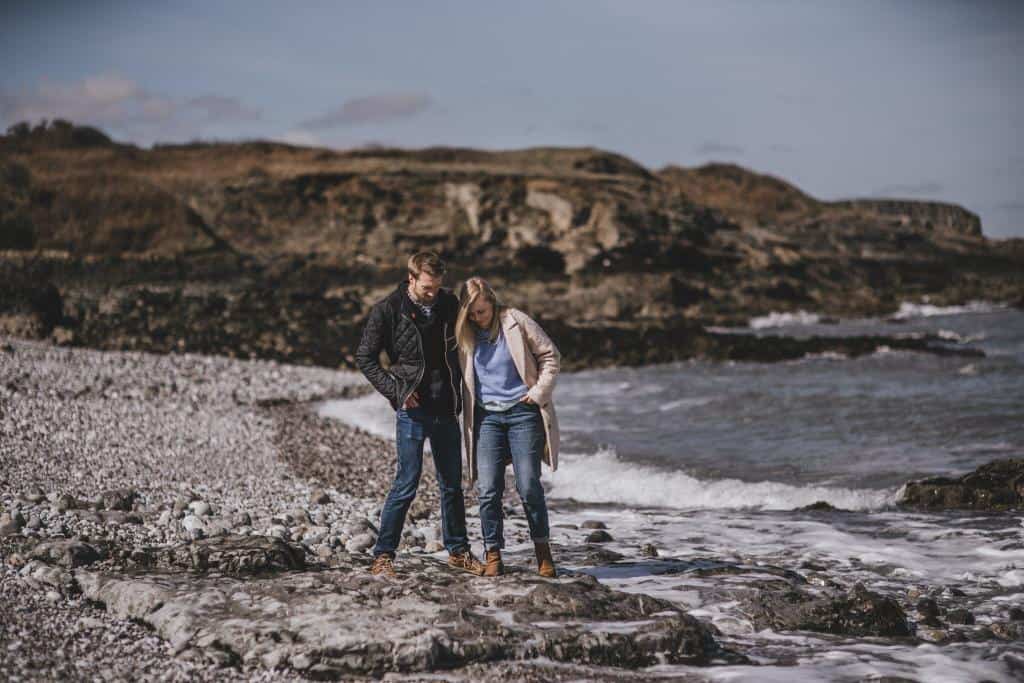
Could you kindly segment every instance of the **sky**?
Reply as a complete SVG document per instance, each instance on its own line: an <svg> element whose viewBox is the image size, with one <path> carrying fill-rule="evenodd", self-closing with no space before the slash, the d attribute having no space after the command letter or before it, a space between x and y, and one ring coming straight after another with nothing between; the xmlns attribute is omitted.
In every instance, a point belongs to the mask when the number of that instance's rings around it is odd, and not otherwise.
<svg viewBox="0 0 1024 683"><path fill-rule="evenodd" d="M627 155L651 169L727 161L782 178L820 199L891 197L952 202L979 214L987 237L1024 236L1024 2L929 0L682 1L610 0L491 2L346 2L180 1L0 2L0 125L58 117L100 127L117 139L142 145L193 140L267 139L337 148L380 144L407 147L450 145L497 149L543 146L593 146Z"/></svg>

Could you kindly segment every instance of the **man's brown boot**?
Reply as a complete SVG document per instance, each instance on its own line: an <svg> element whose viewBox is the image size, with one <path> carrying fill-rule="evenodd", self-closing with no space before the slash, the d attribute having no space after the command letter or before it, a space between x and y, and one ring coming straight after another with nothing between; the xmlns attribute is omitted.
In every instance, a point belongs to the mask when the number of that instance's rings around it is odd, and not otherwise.
<svg viewBox="0 0 1024 683"><path fill-rule="evenodd" d="M549 542L534 542L535 550L538 566L538 572L542 577L549 578L556 578L556 570L551 553Z"/></svg>
<svg viewBox="0 0 1024 683"><path fill-rule="evenodd" d="M383 553L375 558L370 571L375 575L382 575L386 577L392 578L396 577L396 573L394 569L393 559L388 553Z"/></svg>
<svg viewBox="0 0 1024 683"><path fill-rule="evenodd" d="M504 568L501 556L500 550L494 549L485 551L485 563L484 576L489 577L496 577L504 574Z"/></svg>
<svg viewBox="0 0 1024 683"><path fill-rule="evenodd" d="M460 553L450 553L448 563L450 567L466 571L472 574L479 576L484 573L484 565L475 558L468 549Z"/></svg>

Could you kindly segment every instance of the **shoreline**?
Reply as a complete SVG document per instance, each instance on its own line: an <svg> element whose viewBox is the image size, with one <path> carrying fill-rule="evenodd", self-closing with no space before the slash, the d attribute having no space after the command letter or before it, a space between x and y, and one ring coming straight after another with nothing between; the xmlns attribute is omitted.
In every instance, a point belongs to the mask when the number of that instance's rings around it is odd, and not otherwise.
<svg viewBox="0 0 1024 683"><path fill-rule="evenodd" d="M287 680L376 677L389 670L470 680L486 674L498 680L657 680L656 661L697 666L688 680L706 680L717 666L751 666L740 640L658 598L612 589L569 566L621 572L636 566L723 579L716 589L748 603L764 629L839 628L834 624L793 622L779 604L780 595L801 595L804 618L822 608L846 610L847 637L911 638L913 601L846 586L839 570L763 565L737 554L674 558L630 540L628 547L590 540L603 523L565 509L555 554L563 571L557 581L542 581L529 571L526 535L513 487L507 487L511 574L499 583L450 572L430 552L439 550L436 487L428 457L394 584L378 580L366 573L377 512L391 479L392 443L313 412L314 404L328 398L353 397L366 390L358 376L330 370L206 356L70 349L34 341L0 338L0 495L4 510L24 518L15 534L0 537L1 636L0 665L15 680L106 677L175 680ZM292 635L272 644L259 635L269 630ZM952 638L964 627L944 625L941 638ZM848 616L853 599L863 607L860 618ZM469 513L470 538L479 538L478 524ZM242 584L250 599L235 598ZM743 577L732 588L724 577ZM806 515L844 514L827 510Z"/></svg>

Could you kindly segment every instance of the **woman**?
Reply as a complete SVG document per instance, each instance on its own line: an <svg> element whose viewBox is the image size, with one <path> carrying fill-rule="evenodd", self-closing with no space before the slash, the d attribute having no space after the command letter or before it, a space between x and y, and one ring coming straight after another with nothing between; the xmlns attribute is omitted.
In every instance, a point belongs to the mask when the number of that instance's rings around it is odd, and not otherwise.
<svg viewBox="0 0 1024 683"><path fill-rule="evenodd" d="M463 432L470 479L478 482L480 512L485 551L485 576L499 576L504 570L500 552L504 545L502 500L506 462L512 461L517 491L523 503L536 553L539 575L550 578L556 575L549 543L549 523L544 491L540 482L541 459L556 470L559 441L558 427L552 396L560 362L560 352L538 324L523 312L501 305L491 287L481 278L473 277L463 286L456 326L460 363L463 370Z"/></svg>

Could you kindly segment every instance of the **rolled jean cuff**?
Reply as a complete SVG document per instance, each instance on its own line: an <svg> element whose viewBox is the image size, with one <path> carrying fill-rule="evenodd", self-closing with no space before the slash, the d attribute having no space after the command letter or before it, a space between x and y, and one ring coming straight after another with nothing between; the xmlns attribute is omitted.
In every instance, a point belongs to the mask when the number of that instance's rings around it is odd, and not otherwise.
<svg viewBox="0 0 1024 683"><path fill-rule="evenodd" d="M535 543L549 543L549 539L548 535L543 537L537 538L532 538L531 540Z"/></svg>

